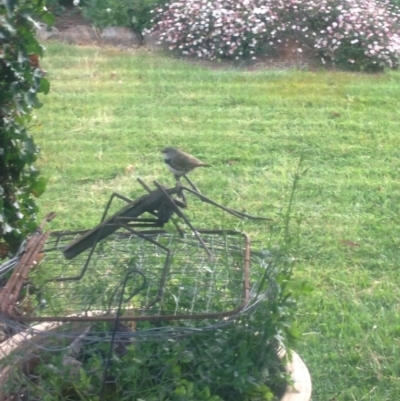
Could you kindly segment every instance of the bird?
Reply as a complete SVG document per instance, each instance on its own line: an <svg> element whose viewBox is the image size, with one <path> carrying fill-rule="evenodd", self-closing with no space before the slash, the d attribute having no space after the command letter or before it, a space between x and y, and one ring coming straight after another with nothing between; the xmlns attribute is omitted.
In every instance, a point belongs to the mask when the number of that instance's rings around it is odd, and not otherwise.
<svg viewBox="0 0 400 401"><path fill-rule="evenodd" d="M193 170L198 167L210 167L210 165L204 163L198 159L193 156L174 147L165 147L161 152L163 155L164 161L169 169L174 175L176 180L179 181L181 176L185 175Z"/></svg>

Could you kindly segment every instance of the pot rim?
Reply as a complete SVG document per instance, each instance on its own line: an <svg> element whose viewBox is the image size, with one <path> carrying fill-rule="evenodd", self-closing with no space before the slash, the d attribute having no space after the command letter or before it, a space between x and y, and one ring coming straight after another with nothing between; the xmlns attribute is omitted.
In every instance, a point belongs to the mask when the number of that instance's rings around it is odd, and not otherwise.
<svg viewBox="0 0 400 401"><path fill-rule="evenodd" d="M280 401L311 401L312 387L311 377L307 367L304 362L297 353L292 350L286 351L282 346L278 351L278 356L283 360L285 360L285 371L290 374L293 383L292 385L288 385L284 394ZM290 353L290 357L287 356L288 352Z"/></svg>

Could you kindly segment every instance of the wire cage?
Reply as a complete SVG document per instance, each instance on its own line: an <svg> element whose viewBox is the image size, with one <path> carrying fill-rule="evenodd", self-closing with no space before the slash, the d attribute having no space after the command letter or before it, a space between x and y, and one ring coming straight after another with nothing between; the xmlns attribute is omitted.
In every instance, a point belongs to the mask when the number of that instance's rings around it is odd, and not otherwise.
<svg viewBox="0 0 400 401"><path fill-rule="evenodd" d="M94 252L91 248L70 261L65 259L62 252L66 245L75 239L82 232L52 232L43 247L41 261L29 276L31 290L17 305L18 316L21 321L75 321L82 320L113 321L117 313L121 321L159 320L219 318L235 314L245 307L249 300L249 240L246 235L230 231L201 231L202 238L213 254L212 258L208 257L201 245L191 234L183 236L163 231L154 231L141 237L120 229L96 245Z"/></svg>
<svg viewBox="0 0 400 401"><path fill-rule="evenodd" d="M243 233L227 230L196 230L181 210L187 206L183 190L239 218L267 219L248 215L220 205L193 189L179 186L167 190L155 181L157 189L152 191L142 182L148 194L132 201L115 194L111 196L100 223L90 230L81 231L43 232L42 226L22 245L16 257L0 267L0 332L6 341L0 342L0 401L78 400L175 401L171 394L186 392L186 399L208 399L211 390L217 394L227 394L228 399L238 399L239 393L227 393L226 383L234 383L237 355L241 355L237 368L257 363L262 373L263 361L277 359L275 343L268 336L268 330L252 327L251 314L259 313L258 323L263 325L267 316L255 308L266 300L275 298L279 288L275 279L276 271L267 253L251 251L249 237ZM114 197L127 201L127 205L109 217L108 210ZM180 217L192 231L185 233L175 221L174 215ZM250 259L259 261L258 275L251 276ZM177 231L160 230L170 219ZM193 391L193 380L203 387ZM53 218L49 213L44 222ZM145 212L151 217L141 217Z"/></svg>
<svg viewBox="0 0 400 401"><path fill-rule="evenodd" d="M242 317L265 299L274 297L273 265L265 263L265 277L250 277L250 240L246 235L232 231L198 231L212 254L211 259L195 236L161 231L146 232L146 238L132 234L122 228L75 258L68 260L63 255L64 248L83 232L53 232L41 239L41 247L36 248L39 261L29 273L27 285L14 306L14 316L0 317L0 324L12 329L16 334L0 345L0 401L70 400L104 400L123 399L127 400L155 399L157 392L166 395L159 400L172 400L169 395L197 375L199 366L208 367L204 373L210 382L203 385L210 389L220 364L225 366L233 365L244 343L254 346L241 351L249 358L275 359L275 349L271 346L265 351L266 338L248 329L248 323ZM231 353L225 352L231 341ZM165 362L172 359L171 354L174 362L169 365ZM252 261L257 253L252 251Z"/></svg>

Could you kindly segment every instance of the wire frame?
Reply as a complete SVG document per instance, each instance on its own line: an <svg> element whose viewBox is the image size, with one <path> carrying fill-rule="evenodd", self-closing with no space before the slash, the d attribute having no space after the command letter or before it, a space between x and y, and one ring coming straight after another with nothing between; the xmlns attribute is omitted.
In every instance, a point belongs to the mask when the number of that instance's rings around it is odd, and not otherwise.
<svg viewBox="0 0 400 401"><path fill-rule="evenodd" d="M249 303L249 258L250 246L248 237L244 234L232 231L198 231L213 256L209 257L196 237L161 231L147 232L142 236L120 229L97 244L95 248L87 250L72 260L65 259L62 250L83 232L54 232L48 237L42 252L44 256L38 265L30 274L31 289L20 302L17 309L18 319L22 321L112 321L117 316L120 321L136 321L221 318L239 313Z"/></svg>
<svg viewBox="0 0 400 401"><path fill-rule="evenodd" d="M254 264L249 291L249 240L244 234L228 231L200 231L200 235L213 255L211 260L198 239L191 235L183 237L162 231L147 232L145 238L121 229L99 243L94 249L71 260L66 260L63 254L64 247L79 236L82 232L66 232L54 233L46 238L44 247L40 249L38 264L29 273L29 285L19 297L19 304L14 308L15 316L0 316L0 326L11 331L0 345L0 401L58 399L98 399L102 401L113 399L150 399L148 394L173 394L177 388L175 365L168 362L173 352L175 360L184 361L183 379L195 374L202 363L209 367L234 366L237 359L236 352L225 352L229 348L242 347L243 341L237 341L239 332L251 338L258 358L261 348L272 344L251 328L251 314L262 301L276 298L277 285L274 280L277 271L270 258L268 251L251 251L251 260ZM268 359L275 356L273 346ZM34 325L26 325L27 321L34 321Z"/></svg>

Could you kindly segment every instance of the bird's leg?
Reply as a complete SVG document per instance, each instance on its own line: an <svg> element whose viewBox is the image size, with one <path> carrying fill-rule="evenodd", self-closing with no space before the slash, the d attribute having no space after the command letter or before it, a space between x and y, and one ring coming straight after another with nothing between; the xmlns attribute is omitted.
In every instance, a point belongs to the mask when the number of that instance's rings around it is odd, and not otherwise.
<svg viewBox="0 0 400 401"><path fill-rule="evenodd" d="M177 180L175 186L177 190L177 196L182 199L182 200L186 208L187 202L186 197L181 189L183 186L180 180L180 177L175 176Z"/></svg>
<svg viewBox="0 0 400 401"><path fill-rule="evenodd" d="M189 178L185 173L183 176L192 188L192 189L201 194L200 190L196 187L196 186Z"/></svg>

